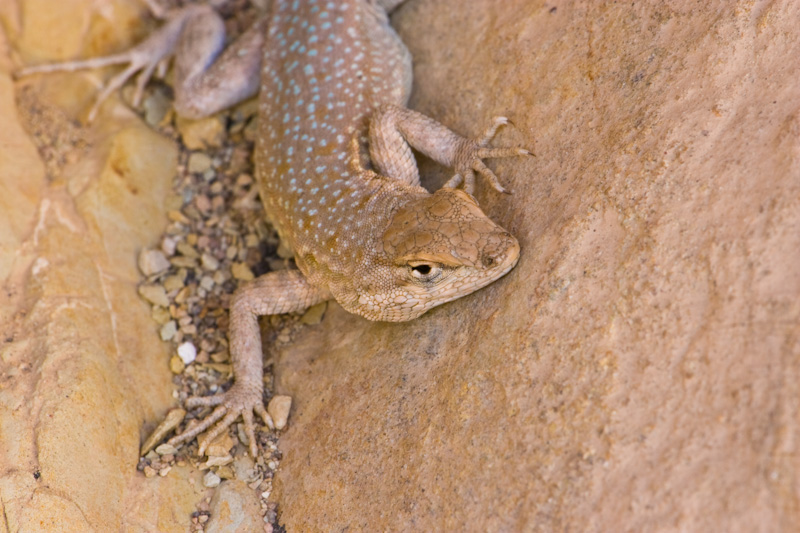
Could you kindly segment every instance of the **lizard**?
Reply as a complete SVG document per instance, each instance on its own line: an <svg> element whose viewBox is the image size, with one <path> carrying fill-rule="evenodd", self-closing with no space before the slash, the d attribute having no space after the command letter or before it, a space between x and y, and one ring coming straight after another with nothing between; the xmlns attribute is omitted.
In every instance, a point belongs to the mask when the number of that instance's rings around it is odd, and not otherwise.
<svg viewBox="0 0 800 533"><path fill-rule="evenodd" d="M499 192L507 192L482 159L533 154L521 147L490 148L489 143L507 119L497 116L479 139L463 137L436 121L406 107L411 87L411 59L408 51L389 23L388 13L405 0L273 0L269 11L225 49L225 29L220 15L209 5L189 5L169 12L152 0L144 0L154 15L166 22L137 46L117 55L25 68L18 75L128 64L100 93L88 117L95 116L103 100L140 70L133 102L137 106L144 87L156 68L174 56L176 112L190 118L205 117L258 93L258 126L254 157L257 180L267 219L294 253L297 269L270 272L236 289L230 304L229 345L234 381L228 391L210 396L187 398L186 408L214 407L205 418L167 441L177 447L207 430L197 454L241 416L251 455L256 458L255 415L272 424L263 402L262 344L257 317L299 311L333 298L347 311L374 321L400 322L415 319L432 308L471 293L501 278L516 265L520 252L518 240L484 214L473 195L477 173ZM433 194L422 187L412 147L456 172L450 180Z"/></svg>

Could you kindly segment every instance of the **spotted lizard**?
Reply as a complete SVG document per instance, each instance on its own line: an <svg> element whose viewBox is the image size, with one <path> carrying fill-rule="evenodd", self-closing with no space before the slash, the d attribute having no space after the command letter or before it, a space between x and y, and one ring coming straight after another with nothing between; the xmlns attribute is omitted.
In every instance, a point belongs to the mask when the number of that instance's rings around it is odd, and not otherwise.
<svg viewBox="0 0 800 533"><path fill-rule="evenodd" d="M267 217L295 255L297 269L268 273L238 288L231 301L229 334L234 383L226 393L187 399L186 407L216 406L206 418L168 441L176 446L211 428L199 446L199 455L214 438L242 416L251 455L256 456L254 413L271 425L263 403L262 352L258 316L299 311L333 298L346 310L371 320L396 322L414 319L433 307L474 292L508 273L516 265L520 250L517 240L485 215L472 195L477 172L497 191L505 191L481 159L530 154L523 147L491 148L487 145L506 118L497 117L479 140L462 137L430 118L405 107L411 87L411 63L408 51L389 24L387 13L404 0L274 0L268 12L224 51L225 31L221 17L208 5L192 5L166 12L153 0L145 0L155 15L166 20L163 26L138 46L115 56L27 68L19 74L87 68L123 63L129 66L105 86L89 116L94 117L102 100L140 70L134 101L138 102L147 81L157 66L174 55L176 111L187 117L203 117L258 93L258 124L255 152L256 174ZM432 194L422 187L412 147L455 171L453 178Z"/></svg>

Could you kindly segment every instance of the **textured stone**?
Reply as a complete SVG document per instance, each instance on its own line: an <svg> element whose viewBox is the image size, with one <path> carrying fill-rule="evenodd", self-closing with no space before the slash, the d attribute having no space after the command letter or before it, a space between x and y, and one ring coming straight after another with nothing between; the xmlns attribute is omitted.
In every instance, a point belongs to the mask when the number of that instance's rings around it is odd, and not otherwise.
<svg viewBox="0 0 800 533"><path fill-rule="evenodd" d="M261 519L259 503L254 491L248 487L246 483L238 480L227 480L220 485L211 503L211 511L212 517L205 530L209 533L229 533L263 531L264 523Z"/></svg>
<svg viewBox="0 0 800 533"><path fill-rule="evenodd" d="M523 252L517 268L497 283L406 324L372 324L330 305L323 322L276 358L277 392L294 397L292 420L280 443L284 454L273 495L287 531L618 531L621 525L632 531L800 531L800 342L800 33L800 4L791 1L630 3L441 0L409 2L393 17L415 60L415 82L411 105L459 131L479 135L493 115L507 115L515 125L500 132L496 143L525 143L538 157L489 163L514 194L504 197L479 186L477 197L489 215L519 238ZM423 163L423 184L437 188L450 172Z"/></svg>
<svg viewBox="0 0 800 533"><path fill-rule="evenodd" d="M489 162L514 194L501 197L480 186L477 196L488 213L519 237L524 250L518 267L499 283L406 324L371 324L330 305L323 321L276 357L279 392L294 396L292 421L280 444L284 451L274 495L288 530L616 531L621 523L633 531L800 531L799 453L800 191L797 3L789 2L560 3L410 0L394 17L415 58L414 106L462 132L479 134L493 115L507 115L515 124L500 133L497 143L526 143L538 154L536 160ZM0 1L0 236L0 492L3 526L13 531L186 531L201 492L202 477L181 466L149 479L135 470L142 424L157 422L173 403L166 347L136 291L136 250L153 246L165 223L164 204L176 161L173 146L140 125L113 96L93 128L70 134L72 119L85 113L96 93L98 73L60 74L11 83L8 40L26 61L64 58L124 49L140 15L138 1ZM22 120L49 134L47 147L86 146L51 165L41 158ZM70 115L60 122L30 105L29 88ZM435 189L449 173L423 161L424 183ZM235 515L259 521L258 507ZM214 516L229 516L215 503Z"/></svg>
<svg viewBox="0 0 800 533"><path fill-rule="evenodd" d="M163 204L178 160L174 144L146 127L115 96L105 105L98 120L90 127L77 127L77 119L87 111L97 91L97 73L57 74L10 82L9 45L27 62L53 60L117 50L128 45L142 15L141 4L124 1L95 2L87 0L0 2L0 268L0 496L3 531L187 531L197 501L202 498L190 483L187 469L172 469L167 477L148 479L136 470L142 428L161 419L172 402L167 347L159 339L147 305L135 291L141 277L137 267L138 251L155 244L166 223Z"/></svg>

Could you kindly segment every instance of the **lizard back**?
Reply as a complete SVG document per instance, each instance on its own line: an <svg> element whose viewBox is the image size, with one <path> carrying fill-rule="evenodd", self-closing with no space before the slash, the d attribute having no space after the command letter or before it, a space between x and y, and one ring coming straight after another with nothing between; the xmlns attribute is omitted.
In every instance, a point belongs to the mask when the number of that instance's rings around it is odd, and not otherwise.
<svg viewBox="0 0 800 533"><path fill-rule="evenodd" d="M259 181L268 216L283 239L301 256L314 254L319 261L336 264L336 257L366 246L357 237L369 233L358 229L349 214L363 210L374 190L353 167L351 144L353 137L366 131L369 114L381 103L405 104L410 89L411 71L409 54L391 27L382 10L363 1L279 0L274 5L265 41L259 109L260 125L255 157Z"/></svg>

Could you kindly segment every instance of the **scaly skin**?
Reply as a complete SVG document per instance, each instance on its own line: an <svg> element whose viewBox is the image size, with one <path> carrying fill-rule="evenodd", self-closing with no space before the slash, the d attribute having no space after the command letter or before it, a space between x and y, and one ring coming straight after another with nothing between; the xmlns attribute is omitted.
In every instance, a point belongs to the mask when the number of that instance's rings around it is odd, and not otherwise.
<svg viewBox="0 0 800 533"><path fill-rule="evenodd" d="M110 85L119 86L139 67L145 71L140 87L159 59L176 53L176 107L182 115L203 116L259 91L259 128L255 156L257 177L268 218L294 252L299 270L267 274L237 290L231 305L230 348L236 382L225 394L187 400L187 406L218 406L204 421L168 441L177 446L213 426L198 452L242 415L252 455L257 455L253 412L272 425L263 405L262 352L257 316L297 311L332 298L349 311L371 320L398 322L414 319L433 307L468 294L495 281L513 268L519 257L518 241L484 214L471 194L477 171L498 191L505 191L481 159L529 154L522 148L487 148L489 141L506 119L497 118L479 141L461 137L435 121L405 108L411 84L410 54L389 25L385 11L403 0L274 0L270 16L257 23L205 70L220 51L222 25L212 9L198 5L165 15L167 23L158 33L126 54L104 59L33 68L24 72L82 68L127 61L133 65ZM448 185L432 194L421 187L411 146L457 171ZM260 87L253 81L260 68Z"/></svg>

